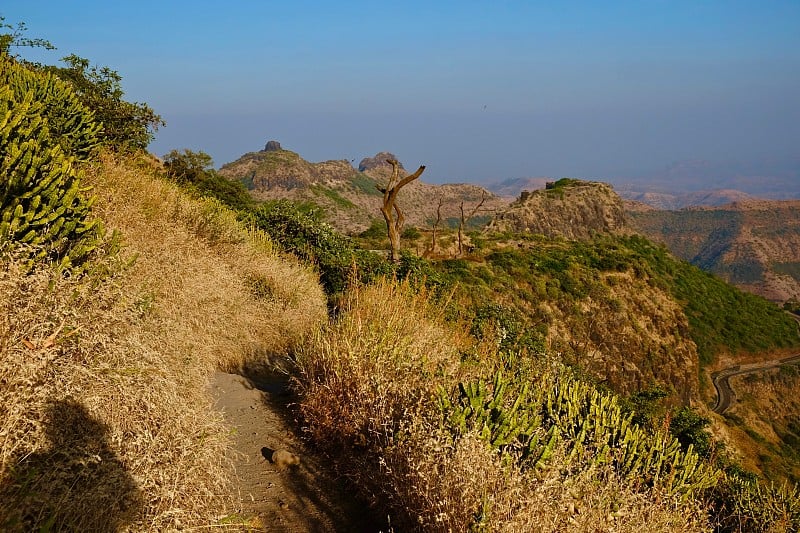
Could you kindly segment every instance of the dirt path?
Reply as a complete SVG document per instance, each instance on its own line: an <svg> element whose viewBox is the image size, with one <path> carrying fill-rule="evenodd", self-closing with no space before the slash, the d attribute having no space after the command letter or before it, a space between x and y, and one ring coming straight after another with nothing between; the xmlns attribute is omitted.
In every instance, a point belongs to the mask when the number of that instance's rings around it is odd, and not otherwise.
<svg viewBox="0 0 800 533"><path fill-rule="evenodd" d="M712 375L713 384L717 392L717 402L713 409L714 413L723 414L730 406L735 394L730 384L729 378L733 376L760 372L769 369L778 367L785 364L800 364L800 355L795 355L790 357L751 364L743 365L738 365L726 368Z"/></svg>
<svg viewBox="0 0 800 533"><path fill-rule="evenodd" d="M231 458L235 471L231 474L238 484L238 515L246 519L250 530L293 533L308 532L376 532L382 529L373 511L354 497L343 481L335 478L330 467L312 454L294 434L286 417L289 398L285 380L278 376L252 378L217 372L212 383L212 392L216 407L222 412L233 434L235 452ZM285 450L300 457L300 463L281 469L270 460L275 450Z"/></svg>

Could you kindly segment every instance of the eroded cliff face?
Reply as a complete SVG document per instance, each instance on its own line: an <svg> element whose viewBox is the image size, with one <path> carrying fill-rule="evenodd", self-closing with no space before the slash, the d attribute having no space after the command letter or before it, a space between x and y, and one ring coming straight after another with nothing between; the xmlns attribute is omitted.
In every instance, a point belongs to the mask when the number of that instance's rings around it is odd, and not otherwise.
<svg viewBox="0 0 800 533"><path fill-rule="evenodd" d="M717 275L735 286L774 301L800 300L800 201L753 200L745 202L738 202L714 208L696 208L671 211L630 209L629 214L633 226L652 239L664 243L677 256Z"/></svg>
<svg viewBox="0 0 800 533"><path fill-rule="evenodd" d="M497 233L514 232L540 234L550 237L562 237L570 239L586 239L597 233L606 233L622 235L632 233L627 221L622 201L609 184L566 179L551 184L551 188L531 192L523 191L518 199L505 209L497 213L484 231Z"/></svg>

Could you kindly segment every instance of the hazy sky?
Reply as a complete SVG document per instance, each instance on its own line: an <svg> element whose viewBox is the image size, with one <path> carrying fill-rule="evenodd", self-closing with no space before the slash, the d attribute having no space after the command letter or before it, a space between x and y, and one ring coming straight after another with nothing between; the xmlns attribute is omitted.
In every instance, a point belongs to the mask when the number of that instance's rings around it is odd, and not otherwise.
<svg viewBox="0 0 800 533"><path fill-rule="evenodd" d="M359 159L382 150L395 152L408 169L427 164L426 181L471 181L527 176L609 178L655 171L681 159L749 160L800 158L800 1L663 0L561 2L509 1L241 1L67 1L1 0L0 13L8 23L27 22L29 37L45 37L59 48L54 52L18 51L25 57L52 63L72 52L120 72L127 99L147 102L169 122L150 147L159 156L174 148L205 150L219 166L274 139L310 160Z"/></svg>

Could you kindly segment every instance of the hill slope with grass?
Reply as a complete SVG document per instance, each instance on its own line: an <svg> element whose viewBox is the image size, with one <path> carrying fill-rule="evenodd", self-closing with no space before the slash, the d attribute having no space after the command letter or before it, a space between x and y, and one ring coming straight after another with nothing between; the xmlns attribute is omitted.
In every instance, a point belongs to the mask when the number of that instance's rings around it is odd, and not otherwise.
<svg viewBox="0 0 800 533"><path fill-rule="evenodd" d="M740 288L780 303L800 300L800 201L753 200L733 203L715 208L687 209L676 211L651 210L644 212L630 212L629 216L638 230L655 240L665 243L675 255L717 275Z"/></svg>
<svg viewBox="0 0 800 533"><path fill-rule="evenodd" d="M212 405L208 379L215 372L282 362L292 381L294 411L307 438L400 529L512 531L613 529L619 531L765 531L800 527L797 488L769 486L711 454L702 419L685 406L660 419L656 402L668 392L638 389L626 399L614 393L637 379L663 381L676 392L703 360L704 339L713 359L721 347L734 353L774 346L781 320L718 281L710 282L644 238L605 234L582 240L515 234L474 235L474 249L455 259L429 261L408 253L392 265L289 203L249 204L235 187L219 187L218 175L190 162L199 154L176 154L164 167L142 151L115 152L102 140L95 142L91 108L69 105L84 129L85 152L69 145L71 130L57 130L59 105L35 105L38 97L21 84L1 93L0 146L3 150L0 292L4 309L0 323L0 526L6 530L169 530L264 527L237 515L225 458L230 449L229 431ZM745 308L764 322L742 329L730 311ZM24 67L34 86L52 82L36 67ZM688 335L697 347L696 355L674 351ZM698 307L683 298L688 292L705 296ZM674 364L676 382L655 366ZM617 333L630 342L610 346ZM293 251L313 267L284 254Z"/></svg>
<svg viewBox="0 0 800 533"><path fill-rule="evenodd" d="M163 530L209 524L231 512L225 457L229 432L211 406L206 386L214 369L234 370L286 352L303 334L316 328L325 317L324 299L312 272L278 253L265 236L247 230L217 201L194 201L156 175L160 172L146 159L120 161L107 156L88 170L86 182L97 196L94 211L108 227L119 231L121 248L117 255L92 259L94 273L78 278L64 278L46 268L25 272L19 262L7 257L3 271L2 386L2 507L0 515L24 528L49 521L81 530L106 530L127 525L139 530ZM78 485L70 473L76 463L90 464L99 461Z"/></svg>

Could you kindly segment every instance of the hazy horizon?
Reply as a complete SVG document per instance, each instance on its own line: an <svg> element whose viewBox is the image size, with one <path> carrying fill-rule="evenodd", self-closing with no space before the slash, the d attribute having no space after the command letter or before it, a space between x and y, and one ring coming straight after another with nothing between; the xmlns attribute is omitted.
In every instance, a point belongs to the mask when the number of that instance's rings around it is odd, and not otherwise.
<svg viewBox="0 0 800 533"><path fill-rule="evenodd" d="M219 166L274 139L311 161L338 159L358 160L384 150L394 152L409 168L427 164L427 182L482 182L529 176L576 177L611 180L652 177L680 160L704 160L723 167L737 161L754 169L760 160L793 168L800 154L800 2L682 1L618 2L602 6L587 2L408 2L394 7L372 2L246 2L222 6L209 2L138 2L134 5L88 1L62 3L10 0L0 10L8 23L26 22L29 36L49 39L58 51L16 50L24 57L53 64L71 52L120 72L128 100L146 102L168 121L150 148L156 155L183 148L206 151Z"/></svg>

